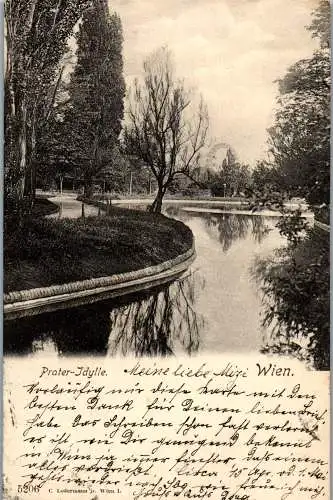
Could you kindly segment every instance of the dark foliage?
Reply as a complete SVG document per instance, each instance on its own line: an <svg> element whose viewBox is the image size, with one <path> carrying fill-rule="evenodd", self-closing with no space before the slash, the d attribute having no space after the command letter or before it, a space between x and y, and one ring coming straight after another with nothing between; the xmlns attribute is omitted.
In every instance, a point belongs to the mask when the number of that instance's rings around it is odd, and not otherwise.
<svg viewBox="0 0 333 500"><path fill-rule="evenodd" d="M300 60L289 68L285 76L278 81L280 94L278 101L279 106L275 118L275 124L269 131L270 136L269 140L272 162L277 173L281 190L287 191L293 195L305 197L310 204L329 203L330 195L330 62L329 39L330 6L328 0L322 0L318 8L314 13L313 22L309 28L314 38L318 38L320 45L311 58Z"/></svg>
<svg viewBox="0 0 333 500"><path fill-rule="evenodd" d="M62 58L66 50L68 38L72 35L74 27L84 11L91 3L87 0L68 0L64 2L56 2L49 0L27 0L23 2L12 0L5 3L6 41L5 99L5 169L5 210L16 210L20 214L30 209L34 195L36 176L36 153L41 139L49 127L50 116L64 68L61 65Z"/></svg>
<svg viewBox="0 0 333 500"><path fill-rule="evenodd" d="M307 362L317 369L329 369L330 299L329 235L317 228L308 229L304 237L304 224L296 214L286 219L282 220L280 224L280 231L288 238L289 242L287 246L276 251L273 258L261 259L256 262L254 273L261 287L265 308L263 325L270 328L265 351L291 354Z"/></svg>
<svg viewBox="0 0 333 500"><path fill-rule="evenodd" d="M106 0L96 0L92 8L84 14L77 36L77 62L69 86L69 103L63 124L63 136L65 140L67 151L67 156L82 178L84 182L85 191L88 196L92 193L93 180L103 171L111 170L117 154L118 138L121 130L124 108L125 84L123 74L122 48L123 38L121 21L117 14L109 14Z"/></svg>

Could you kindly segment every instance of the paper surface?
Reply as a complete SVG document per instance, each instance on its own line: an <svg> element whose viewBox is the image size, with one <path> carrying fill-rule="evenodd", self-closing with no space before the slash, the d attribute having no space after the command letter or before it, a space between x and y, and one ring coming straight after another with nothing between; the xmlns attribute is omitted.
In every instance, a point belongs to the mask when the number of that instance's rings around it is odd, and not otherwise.
<svg viewBox="0 0 333 500"><path fill-rule="evenodd" d="M256 500L270 498L274 500L328 498L329 416L328 373L307 371L297 362L258 356L244 357L222 356L192 359L126 359L94 360L90 358L64 359L45 359L45 363L7 357L5 363L5 419L4 476L5 498L135 499L196 498Z"/></svg>
<svg viewBox="0 0 333 500"><path fill-rule="evenodd" d="M277 186L259 172L272 152L268 130L275 124L274 112L280 113L282 149L291 142L281 172L284 180L296 162L306 187L317 189L326 174L324 146L329 139L324 115L329 83L321 78L329 64L322 41L323 60L315 58L320 44L306 28L313 22L311 11L326 3L315 0L111 0L60 2L7 0L6 17L6 147L5 190L8 246L5 263L9 284L5 290L20 297L6 302L4 337L3 499L8 500L128 500L202 499L221 500L324 500L329 499L330 433L328 317L328 254L329 226L323 224L321 236L309 238L296 256L287 234L276 226L281 214L271 202ZM132 249L133 234L120 227L124 243L99 259L98 252L115 240L113 229L99 240L99 221L116 207L147 210L156 196L160 182L155 159L158 148L165 156L159 164L164 171L177 149L182 152L164 191L163 214L186 224L193 234L196 258L177 271L168 269L169 278L159 276L154 285L146 276L137 287L112 290L76 290L70 298L67 288L56 296L45 295L45 283L63 285L62 277L75 271L73 281L90 278L94 278L96 260L100 279L112 258L126 261L122 251ZM130 108L122 84L128 93L137 79L143 83L148 54L170 51L176 86L165 85L187 111L187 95L193 95L193 104L203 96L210 118L200 107L182 123L177 117L165 125L163 107L174 100L163 97L155 131L163 133L159 149L154 137L151 143L151 165L126 150L120 130L127 121ZM115 67L110 66L109 54L94 58L93 47L109 46L96 36L106 21L93 27L92 44L77 36L87 4L101 14L116 13L110 33L115 37ZM60 244L53 242L53 232L34 233L34 224L10 219L27 196L32 209L36 194L55 209L44 222L59 228ZM94 215L91 243L71 246L61 228L64 218L79 219L79 225ZM138 267L149 242L156 225L140 226L140 218L130 226L140 233L130 256ZM282 100L281 87L304 86L305 98L292 94L289 120L275 98ZM189 171L203 116L210 124L209 139ZM288 200L285 206L307 210L307 200L281 192ZM286 270L283 264L298 262L303 282L294 284L293 265ZM94 192L98 196L90 206L77 195ZM161 248L151 247L151 265L156 264ZM35 288L32 298L23 301L20 291ZM77 71L80 50L87 79ZM148 119L142 119L144 138L149 144ZM274 275L278 293L264 285ZM160 246L176 243L162 232ZM303 316L302 293L311 305ZM312 211L305 212L310 227L315 226ZM295 122L300 129L300 140L293 138ZM171 149L164 146L167 135L173 140ZM328 28L319 18L318 31ZM312 252L312 243L326 252ZM86 31L90 29L89 16L85 14ZM295 63L299 73L287 72ZM174 138L175 123L181 135ZM20 194L18 206L10 204ZM318 136L313 124L320 124ZM297 240L296 228L290 234Z"/></svg>

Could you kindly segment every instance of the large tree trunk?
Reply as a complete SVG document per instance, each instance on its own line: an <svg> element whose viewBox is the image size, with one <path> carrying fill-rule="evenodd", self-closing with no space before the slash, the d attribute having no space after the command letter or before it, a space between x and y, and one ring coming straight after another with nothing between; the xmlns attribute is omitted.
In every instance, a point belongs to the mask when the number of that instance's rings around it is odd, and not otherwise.
<svg viewBox="0 0 333 500"><path fill-rule="evenodd" d="M158 189L158 191L154 200L152 204L149 208L149 211L153 213L161 213L162 207L163 198L165 194L166 190L166 186L159 186Z"/></svg>
<svg viewBox="0 0 333 500"><path fill-rule="evenodd" d="M24 98L23 98L20 109L21 113L20 120L20 125L18 135L18 162L17 169L16 192L16 198L17 202L19 219L21 220L26 210L25 201L26 167L27 169L27 109L26 104Z"/></svg>
<svg viewBox="0 0 333 500"><path fill-rule="evenodd" d="M36 183L36 146L37 142L36 125L36 113L34 109L31 119L30 118L30 127L26 126L26 144L25 163L24 186L24 192L25 206L27 211L31 211L33 207L35 199Z"/></svg>
<svg viewBox="0 0 333 500"><path fill-rule="evenodd" d="M31 129L31 141L30 162L29 160L30 166L30 191L29 195L31 200L31 206L33 207L35 201L36 195L36 179L37 175L36 168L36 148L37 144L36 121L36 109L34 109L32 122Z"/></svg>

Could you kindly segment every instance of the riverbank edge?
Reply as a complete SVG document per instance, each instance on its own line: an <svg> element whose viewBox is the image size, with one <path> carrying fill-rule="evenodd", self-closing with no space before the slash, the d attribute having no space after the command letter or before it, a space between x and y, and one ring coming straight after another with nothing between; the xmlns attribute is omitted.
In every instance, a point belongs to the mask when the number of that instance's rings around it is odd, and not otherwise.
<svg viewBox="0 0 333 500"><path fill-rule="evenodd" d="M194 239L191 248L184 253L174 258L156 265L129 272L63 284L11 292L4 294L4 319L6 320L48 312L60 309L82 305L146 290L172 281L183 274L189 267L196 257Z"/></svg>

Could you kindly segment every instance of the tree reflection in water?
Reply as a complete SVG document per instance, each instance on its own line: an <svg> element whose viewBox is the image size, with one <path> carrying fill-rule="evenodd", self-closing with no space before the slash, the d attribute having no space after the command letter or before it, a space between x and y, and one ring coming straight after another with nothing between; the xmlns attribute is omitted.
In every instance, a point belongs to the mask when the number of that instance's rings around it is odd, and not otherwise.
<svg viewBox="0 0 333 500"><path fill-rule="evenodd" d="M330 254L329 235L314 228L307 231L306 237L293 244L289 243L287 247L276 250L274 254L267 258L257 258L252 271L254 278L261 288L264 310L262 323L265 329L262 352L289 355L297 358L314 369L329 370L330 320L329 322L330 301Z"/></svg>
<svg viewBox="0 0 333 500"><path fill-rule="evenodd" d="M186 223L192 218L198 218L205 221L204 223L210 236L221 243L223 252L228 252L234 243L238 240L243 240L247 238L250 233L256 243L261 244L264 239L272 229L268 223L270 217L258 215L246 215L238 212L230 213L196 212L194 211L188 212L184 210L180 212L178 207L167 206L166 211L167 215L175 218L179 218Z"/></svg>
<svg viewBox="0 0 333 500"><path fill-rule="evenodd" d="M200 331L203 326L203 319L199 319L195 309L195 286L199 285L204 286L194 272L156 291L130 297L88 305L6 322L4 330L4 353L9 354L26 354L48 350L55 351L60 355L76 354L113 355L117 354L154 355L170 355L178 346L190 354L194 353L199 349Z"/></svg>
<svg viewBox="0 0 333 500"><path fill-rule="evenodd" d="M198 278L194 273L176 281L172 285L153 294L141 301L137 301L124 306L111 312L111 334L109 340L109 351L111 355L120 354L124 355L131 354L138 356L146 355L151 356L158 355L165 356L173 354L177 344L190 355L198 351L200 340L200 331L204 324L203 317L199 317L195 310L195 287L198 283ZM203 281L200 286L204 286Z"/></svg>
<svg viewBox="0 0 333 500"><path fill-rule="evenodd" d="M52 313L48 313L5 322L4 329L4 340L3 345L5 354L25 354L34 353L40 351L54 351L61 355L71 354L72 355L86 353L97 355L101 355L106 354L108 337L109 337L109 319L107 311L88 305L87 306L70 309L59 310Z"/></svg>
<svg viewBox="0 0 333 500"><path fill-rule="evenodd" d="M229 251L233 243L239 240L243 240L247 237L249 233L253 236L255 242L260 244L267 235L271 229L269 228L265 217L239 214L231 214L204 214L205 224L210 234L221 243L223 251L225 252Z"/></svg>

